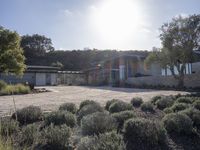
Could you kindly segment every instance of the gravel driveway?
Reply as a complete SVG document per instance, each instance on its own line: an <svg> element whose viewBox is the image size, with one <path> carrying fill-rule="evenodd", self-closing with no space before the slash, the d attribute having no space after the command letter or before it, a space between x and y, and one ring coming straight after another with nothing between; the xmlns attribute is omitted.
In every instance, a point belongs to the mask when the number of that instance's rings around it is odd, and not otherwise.
<svg viewBox="0 0 200 150"><path fill-rule="evenodd" d="M17 109L25 107L31 105L39 106L44 110L52 110L56 109L60 105L65 102L72 102L78 105L81 101L88 99L89 99L97 101L103 105L104 105L107 100L110 100L114 98L120 99L128 102L130 101L132 97L142 97L144 101L148 101L152 97L156 95L174 95L179 93L182 94L186 94L186 92L172 91L163 91L147 89L122 88L104 87L98 87L76 86L58 86L52 87L54 86L44 87L47 89L51 91L51 92L40 93L36 94L19 95L15 95L14 97ZM13 101L13 97L11 96L0 96L0 115L10 114L14 109Z"/></svg>

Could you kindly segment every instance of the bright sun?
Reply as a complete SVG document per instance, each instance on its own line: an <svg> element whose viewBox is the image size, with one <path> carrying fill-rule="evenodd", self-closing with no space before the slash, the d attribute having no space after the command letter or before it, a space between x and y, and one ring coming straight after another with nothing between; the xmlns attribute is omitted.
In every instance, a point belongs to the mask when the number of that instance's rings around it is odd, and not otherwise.
<svg viewBox="0 0 200 150"><path fill-rule="evenodd" d="M141 19L141 15L140 14L138 4L134 2L136 1L130 0L104 0L102 4L98 7L94 8L92 15L92 20L95 27L95 29L98 33L103 39L111 44L115 44L118 42L124 42L130 39L135 31L137 30Z"/></svg>

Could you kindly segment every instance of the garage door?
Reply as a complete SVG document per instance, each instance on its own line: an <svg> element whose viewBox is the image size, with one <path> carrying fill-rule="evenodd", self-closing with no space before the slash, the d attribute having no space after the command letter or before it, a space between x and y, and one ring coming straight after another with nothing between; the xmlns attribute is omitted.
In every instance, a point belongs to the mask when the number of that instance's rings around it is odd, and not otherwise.
<svg viewBox="0 0 200 150"><path fill-rule="evenodd" d="M42 86L46 85L46 74L44 73L36 73L36 86Z"/></svg>

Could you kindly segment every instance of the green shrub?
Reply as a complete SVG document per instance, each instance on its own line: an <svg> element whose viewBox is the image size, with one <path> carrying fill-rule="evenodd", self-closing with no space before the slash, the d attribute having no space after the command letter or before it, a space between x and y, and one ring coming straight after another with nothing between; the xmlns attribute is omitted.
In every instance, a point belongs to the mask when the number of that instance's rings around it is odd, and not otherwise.
<svg viewBox="0 0 200 150"><path fill-rule="evenodd" d="M10 136L14 133L16 133L19 129L19 123L16 121L6 117L7 118L1 118L0 121L0 137L1 135L4 136Z"/></svg>
<svg viewBox="0 0 200 150"><path fill-rule="evenodd" d="M87 137L82 138L81 141L78 146L77 150L126 150L124 140L123 142L123 137L115 132L107 132L109 133L100 134L99 136Z"/></svg>
<svg viewBox="0 0 200 150"><path fill-rule="evenodd" d="M113 116L116 120L118 125L118 131L120 128L121 130L123 126L125 121L131 118L135 118L136 116L134 111L120 111L122 112L114 113L112 114L112 118Z"/></svg>
<svg viewBox="0 0 200 150"><path fill-rule="evenodd" d="M163 149L158 147L162 147L160 146L165 145L166 139L166 131L162 125L160 123L151 121L146 119L141 118L137 118L135 119L130 119L125 122L124 127L124 135L125 141L127 144L127 150L132 150L132 149L136 150L145 149Z"/></svg>
<svg viewBox="0 0 200 150"><path fill-rule="evenodd" d="M41 136L42 140L39 142L43 142L40 144L43 145L43 148L37 148L40 149L57 150L61 150L68 149L71 135L72 133L71 129L67 125L55 126L51 125L44 129Z"/></svg>
<svg viewBox="0 0 200 150"><path fill-rule="evenodd" d="M193 122L193 126L197 128L198 129L200 129L200 111L194 108L190 108L186 109L180 112L181 113L183 113L190 117L190 118Z"/></svg>
<svg viewBox="0 0 200 150"><path fill-rule="evenodd" d="M30 89L29 86L26 86L22 84L18 84L16 85L8 85L1 90L0 93L1 95L5 95L18 94L26 94L30 93Z"/></svg>
<svg viewBox="0 0 200 150"><path fill-rule="evenodd" d="M134 97L136 98L132 98L131 103L134 107L140 107L140 106L143 102L142 98L138 97Z"/></svg>
<svg viewBox="0 0 200 150"><path fill-rule="evenodd" d="M20 145L23 145L23 147L27 146L31 146L38 140L39 136L39 127L35 124L32 124L28 125L23 128L22 129L21 133L18 140L20 140Z"/></svg>
<svg viewBox="0 0 200 150"><path fill-rule="evenodd" d="M192 99L188 97L180 97L176 100L179 104L180 103L192 104Z"/></svg>
<svg viewBox="0 0 200 150"><path fill-rule="evenodd" d="M78 115L78 122L80 122L83 117L96 112L102 112L105 110L99 105L101 104L95 103L91 104L86 105L79 110Z"/></svg>
<svg viewBox="0 0 200 150"><path fill-rule="evenodd" d="M116 127L116 122L114 118L107 113L105 112L98 112L91 114L84 117L83 118L81 121L81 126L82 134L85 135L98 135L98 134L114 130Z"/></svg>
<svg viewBox="0 0 200 150"><path fill-rule="evenodd" d="M59 110L63 111L62 110L68 111L74 114L77 112L77 108L75 104L73 103L66 103L62 104L59 108Z"/></svg>
<svg viewBox="0 0 200 150"><path fill-rule="evenodd" d="M109 110L109 112L114 113L127 110L133 110L133 106L130 104L122 101L118 101L110 105Z"/></svg>
<svg viewBox="0 0 200 150"><path fill-rule="evenodd" d="M25 124L32 123L33 123L37 121L40 121L42 117L42 109L41 111L40 107L34 106L30 106L23 108L19 110L17 110L17 112L12 115L12 118L16 119L16 113L17 115L17 121L21 122L19 123L23 125Z"/></svg>
<svg viewBox="0 0 200 150"><path fill-rule="evenodd" d="M160 95L152 97L150 102L155 105L157 101L161 99L162 97L163 96Z"/></svg>
<svg viewBox="0 0 200 150"><path fill-rule="evenodd" d="M192 121L187 115L180 113L171 113L166 115L164 115L166 116L162 119L165 127L166 129L169 133L186 134L190 134L192 132L193 126L192 127L193 123Z"/></svg>
<svg viewBox="0 0 200 150"><path fill-rule="evenodd" d="M149 102L146 102L141 105L141 110L147 112L154 112L154 108L153 104Z"/></svg>
<svg viewBox="0 0 200 150"><path fill-rule="evenodd" d="M4 89L7 85L7 83L2 80L0 80L0 90Z"/></svg>
<svg viewBox="0 0 200 150"><path fill-rule="evenodd" d="M171 108L173 112L178 112L185 109L189 108L189 105L185 103L175 103Z"/></svg>
<svg viewBox="0 0 200 150"><path fill-rule="evenodd" d="M165 108L164 111L166 114L173 113L173 110L170 108Z"/></svg>
<svg viewBox="0 0 200 150"><path fill-rule="evenodd" d="M198 100L193 103L194 108L198 109L199 111L200 109L200 100Z"/></svg>
<svg viewBox="0 0 200 150"><path fill-rule="evenodd" d="M10 140L6 140L6 141L1 138L0 139L0 150L13 150L14 149L12 145L12 141Z"/></svg>
<svg viewBox="0 0 200 150"><path fill-rule="evenodd" d="M109 110L110 105L111 105L116 102L121 101L117 99L113 99L108 101L107 100L105 108L108 112Z"/></svg>
<svg viewBox="0 0 200 150"><path fill-rule="evenodd" d="M76 123L76 116L70 112L64 111L56 111L52 112L46 115L45 118L45 124L48 125L52 124L55 125L60 125L65 124L70 127L75 127Z"/></svg>
<svg viewBox="0 0 200 150"><path fill-rule="evenodd" d="M85 100L80 103L79 110L83 107L89 104L100 104L92 100Z"/></svg>
<svg viewBox="0 0 200 150"><path fill-rule="evenodd" d="M163 96L162 98L161 96L161 100L160 98L156 103L157 108L161 110L166 109L164 108L171 107L173 105L174 101L172 98L173 97L167 96Z"/></svg>

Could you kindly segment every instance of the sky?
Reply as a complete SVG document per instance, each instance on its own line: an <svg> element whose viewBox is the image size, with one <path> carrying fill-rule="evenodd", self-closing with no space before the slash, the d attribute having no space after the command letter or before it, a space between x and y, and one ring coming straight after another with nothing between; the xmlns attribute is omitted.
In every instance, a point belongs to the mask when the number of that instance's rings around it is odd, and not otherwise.
<svg viewBox="0 0 200 150"><path fill-rule="evenodd" d="M89 48L104 49L131 50L150 50L154 47L160 47L161 43L159 39L159 29L163 23L169 22L174 17L180 15L185 16L195 14L200 14L200 0L0 0L0 26L16 31L21 35L41 34L52 39L53 45L57 50L68 50Z"/></svg>

